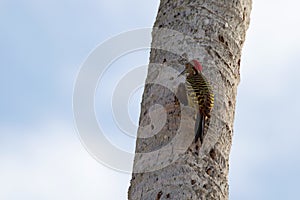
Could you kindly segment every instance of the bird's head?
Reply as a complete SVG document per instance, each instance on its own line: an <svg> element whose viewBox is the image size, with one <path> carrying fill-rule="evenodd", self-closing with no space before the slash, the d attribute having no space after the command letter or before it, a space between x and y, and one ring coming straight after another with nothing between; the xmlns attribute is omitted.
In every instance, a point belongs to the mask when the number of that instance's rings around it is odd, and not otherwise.
<svg viewBox="0 0 300 200"><path fill-rule="evenodd" d="M194 59L195 60L191 60L191 61L186 63L185 66L185 68L178 76L185 74L187 75L187 76L196 74L203 71L201 70L203 69L202 66L199 61Z"/></svg>
<svg viewBox="0 0 300 200"><path fill-rule="evenodd" d="M203 68L202 67L202 66L198 60L194 59L195 60L190 61L190 63L197 71L201 72Z"/></svg>

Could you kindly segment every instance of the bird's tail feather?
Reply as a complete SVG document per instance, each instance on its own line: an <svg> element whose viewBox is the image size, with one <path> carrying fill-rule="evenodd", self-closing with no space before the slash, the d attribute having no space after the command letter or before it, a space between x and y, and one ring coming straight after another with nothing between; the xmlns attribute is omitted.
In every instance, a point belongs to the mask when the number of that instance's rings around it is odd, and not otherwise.
<svg viewBox="0 0 300 200"><path fill-rule="evenodd" d="M204 133L205 121L205 117L199 113L197 115L196 122L196 126L195 131L196 129L195 139L195 143L197 142L200 137L200 139L201 145L203 142Z"/></svg>

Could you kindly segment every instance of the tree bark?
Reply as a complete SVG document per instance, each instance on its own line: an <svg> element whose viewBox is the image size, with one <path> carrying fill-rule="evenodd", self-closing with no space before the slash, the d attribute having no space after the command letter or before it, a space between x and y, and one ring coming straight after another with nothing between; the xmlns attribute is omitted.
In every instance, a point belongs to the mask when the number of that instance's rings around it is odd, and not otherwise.
<svg viewBox="0 0 300 200"><path fill-rule="evenodd" d="M202 0L161 0L159 9L152 34L150 61L141 107L138 135L131 184L128 194L129 200L147 199L228 199L229 188L228 184L229 156L232 140L237 87L240 80L240 59L246 31L249 25L251 6L251 0L212 0L208 1ZM183 61L197 59L203 64L203 73L212 85L215 98L215 103L210 120L206 125L206 133L203 144L193 143L195 123L195 111L187 106L182 77L178 77L179 72L183 70Z"/></svg>

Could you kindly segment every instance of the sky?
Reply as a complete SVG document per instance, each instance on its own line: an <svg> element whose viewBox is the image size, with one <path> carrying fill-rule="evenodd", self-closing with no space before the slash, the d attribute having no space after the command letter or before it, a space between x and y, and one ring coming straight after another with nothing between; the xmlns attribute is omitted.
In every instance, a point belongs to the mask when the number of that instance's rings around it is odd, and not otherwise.
<svg viewBox="0 0 300 200"><path fill-rule="evenodd" d="M0 160L0 199L6 200L89 199L126 199L130 178L130 174L100 161L86 145L83 135L78 131L74 117L73 92L82 69L95 50L102 48L105 42L114 41L118 35L141 28L152 27L157 11L159 1L93 1L77 2L65 0L57 1L20 0L16 1L0 0L0 64L1 68L0 79ZM230 157L229 190L231 200L247 199L297 199L298 179L300 175L299 140L300 98L299 74L300 52L300 17L298 10L300 3L295 0L281 1L253 1L250 25L243 50L241 69L241 81L238 89L233 144ZM148 62L149 49L144 48L125 53L116 58L102 74L95 88L95 115L108 141L126 152L134 152L134 138L127 133L118 117L110 110L115 89L127 74L140 67L139 75L142 81L145 76L145 66ZM138 120L142 85L136 84L125 104L128 109L128 116L132 123L133 131Z"/></svg>

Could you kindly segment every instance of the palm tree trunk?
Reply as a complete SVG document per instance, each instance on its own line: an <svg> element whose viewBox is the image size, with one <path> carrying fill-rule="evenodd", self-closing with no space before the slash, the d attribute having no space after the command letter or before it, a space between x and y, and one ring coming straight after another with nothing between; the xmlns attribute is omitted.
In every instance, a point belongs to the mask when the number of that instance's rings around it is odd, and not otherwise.
<svg viewBox="0 0 300 200"><path fill-rule="evenodd" d="M228 199L228 184L229 156L232 140L237 87L240 79L239 75L241 52L249 22L251 7L251 0L229 0L225 1L215 0L161 0L159 9L152 34L152 46L148 71L142 102L136 150L131 183L128 194L129 200L147 199ZM203 72L213 87L215 98L215 103L210 120L206 125L206 134L203 144L193 143L195 124L195 111L187 106L183 86L183 79L177 76L183 68L182 64L184 60L190 60L197 59L203 64Z"/></svg>

